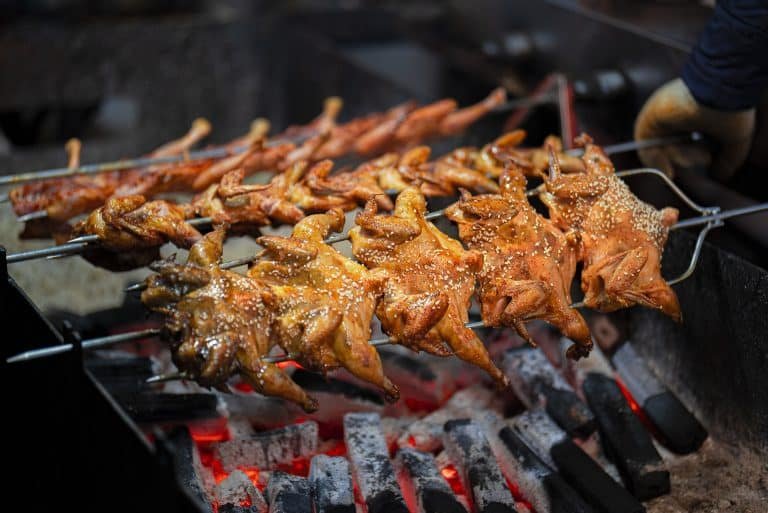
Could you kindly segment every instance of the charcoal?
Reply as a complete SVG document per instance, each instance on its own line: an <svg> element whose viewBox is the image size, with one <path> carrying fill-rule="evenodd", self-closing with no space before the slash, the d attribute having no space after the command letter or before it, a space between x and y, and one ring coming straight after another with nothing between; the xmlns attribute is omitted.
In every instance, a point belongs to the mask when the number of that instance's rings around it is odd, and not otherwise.
<svg viewBox="0 0 768 513"><path fill-rule="evenodd" d="M495 398L494 393L481 385L475 385L455 393L442 407L412 424L398 439L398 446L403 447L412 447L422 451L433 452L441 447L443 443L443 429L446 422L452 419L470 417L476 410L492 406Z"/></svg>
<svg viewBox="0 0 768 513"><path fill-rule="evenodd" d="M367 513L407 513L408 510L395 476L393 467L389 457L389 453L380 426L380 416L375 413L350 413L344 416L344 436L353 475L359 491L366 505Z"/></svg>
<svg viewBox="0 0 768 513"><path fill-rule="evenodd" d="M248 438L255 434L254 428L249 420L241 417L230 417L227 422L230 438L235 439Z"/></svg>
<svg viewBox="0 0 768 513"><path fill-rule="evenodd" d="M381 418L381 429L388 447L396 446L402 433L406 431L410 426L419 421L418 417L412 416L398 416L394 417L386 416Z"/></svg>
<svg viewBox="0 0 768 513"><path fill-rule="evenodd" d="M214 489L213 494L218 506L218 511L221 513L225 512L236 513L266 513L268 508L266 503L262 495L245 473L239 470L235 470L229 474L229 476L218 484Z"/></svg>
<svg viewBox="0 0 768 513"><path fill-rule="evenodd" d="M541 351L533 349L520 349L505 352L503 364L504 370L509 379L516 394L526 407L530 409L543 404L547 412L570 436L585 437L594 432L596 426L594 416L586 405Z"/></svg>
<svg viewBox="0 0 768 513"><path fill-rule="evenodd" d="M230 472L240 466L255 466L261 469L268 470L274 469L277 465L290 463L296 459L308 457L316 451L318 443L318 425L313 421L308 421L303 423L290 425L274 430L255 434L249 437L220 442L215 445L215 453L220 460L225 471Z"/></svg>
<svg viewBox="0 0 768 513"><path fill-rule="evenodd" d="M266 490L266 493L269 504L269 513L312 513L308 481L304 478L292 475L280 471L276 471L271 474Z"/></svg>
<svg viewBox="0 0 768 513"><path fill-rule="evenodd" d="M646 500L668 493L670 489L670 479L669 474L650 436L633 412L615 381L601 374L590 373L583 384L583 390L591 408L596 416L604 449L617 466L627 487L637 499Z"/></svg>
<svg viewBox="0 0 768 513"><path fill-rule="evenodd" d="M645 511L642 504L602 469L602 467L569 438L546 413L539 410L532 410L519 415L512 420L511 427L540 458L551 467L556 469L565 480L586 500L599 511L607 513L638 513Z"/></svg>
<svg viewBox="0 0 768 513"><path fill-rule="evenodd" d="M305 418L306 414L297 406L282 399L251 393L235 393L231 394L221 394L217 396L220 403L220 408L227 412L230 416L247 419L254 426L261 429L273 429L297 422L301 418Z"/></svg>
<svg viewBox="0 0 768 513"><path fill-rule="evenodd" d="M381 350L380 355L387 375L400 388L401 398L413 398L438 404L442 403L453 389L449 380L451 374L446 370L437 368L429 363L428 359L411 352L403 353L392 350Z"/></svg>
<svg viewBox="0 0 768 513"><path fill-rule="evenodd" d="M666 386L660 381L634 349L628 341L613 355L612 360L622 380L634 398L641 406L647 417L661 435L661 441L666 447L679 454L688 454L697 451L709 434L696 418Z"/></svg>
<svg viewBox="0 0 768 513"><path fill-rule="evenodd" d="M385 402L379 393L354 383L340 379L325 377L317 373L297 369L292 375L293 380L310 395L318 401L319 409L311 414L310 418L322 423L335 424L340 423L340 419L347 413L354 412L381 412L385 406Z"/></svg>
<svg viewBox="0 0 768 513"><path fill-rule="evenodd" d="M402 485L413 498L417 508L417 513L467 513L466 509L457 499L452 490L440 473L434 458L431 454L408 448L402 448L397 452L396 464L401 483L408 483Z"/></svg>
<svg viewBox="0 0 768 513"><path fill-rule="evenodd" d="M173 459L173 465L177 480L182 486L186 487L190 496L197 500L205 512L213 512L209 498L212 494L212 489L214 485L214 477L208 468L203 466L196 446L187 427L181 427L174 430L168 437L173 448L171 452Z"/></svg>
<svg viewBox="0 0 768 513"><path fill-rule="evenodd" d="M604 513L643 513L645 509L642 504L610 476L588 455L570 439L566 438L550 449L550 454L559 472L570 485L575 489L591 504L600 511Z"/></svg>
<svg viewBox="0 0 768 513"><path fill-rule="evenodd" d="M584 501L579 494L564 481L562 477L533 452L511 427L504 427L499 431L499 436L507 451L507 456L500 459L501 465L506 475L518 485L524 498L528 500L538 512L547 513L592 513L596 511Z"/></svg>
<svg viewBox="0 0 768 513"><path fill-rule="evenodd" d="M444 442L446 449L458 472L465 490L470 492L475 512L480 513L507 513L516 512L514 499L507 485L486 437L480 427L468 419L449 420L444 427Z"/></svg>
<svg viewBox="0 0 768 513"><path fill-rule="evenodd" d="M332 457L320 454L313 457L310 465L309 480L310 492L314 506L313 513L355 513L354 491L350 475L349 461L342 457Z"/></svg>
<svg viewBox="0 0 768 513"><path fill-rule="evenodd" d="M526 442L533 451L550 467L554 467L554 462L551 458L549 452L550 448L568 438L567 434L541 409L527 411L514 417L509 424Z"/></svg>
<svg viewBox="0 0 768 513"><path fill-rule="evenodd" d="M309 393L314 396L320 393L343 396L347 398L380 405L384 405L385 403L381 396L369 389L347 381L323 376L315 372L311 372L301 369L296 369L291 376L293 381Z"/></svg>

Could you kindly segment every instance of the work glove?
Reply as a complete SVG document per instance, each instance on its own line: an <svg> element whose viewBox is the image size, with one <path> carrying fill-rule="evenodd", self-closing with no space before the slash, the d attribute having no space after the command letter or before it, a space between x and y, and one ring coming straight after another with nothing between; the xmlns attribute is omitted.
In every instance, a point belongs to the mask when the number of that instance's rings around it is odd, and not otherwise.
<svg viewBox="0 0 768 513"><path fill-rule="evenodd" d="M640 140L699 132L705 136L705 142L698 144L686 143L643 149L638 152L643 165L660 169L672 178L676 167L688 169L698 167L708 168L712 177L723 182L727 181L745 161L749 152L755 128L755 109L736 111L721 111L699 104L694 98L683 80L678 78L667 83L655 91L642 108L636 120L634 134L635 140Z"/></svg>

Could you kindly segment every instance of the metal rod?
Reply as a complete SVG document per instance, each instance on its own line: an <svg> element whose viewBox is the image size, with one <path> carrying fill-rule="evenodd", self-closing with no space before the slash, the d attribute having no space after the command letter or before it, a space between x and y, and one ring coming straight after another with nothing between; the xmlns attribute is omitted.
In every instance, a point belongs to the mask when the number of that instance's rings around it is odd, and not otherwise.
<svg viewBox="0 0 768 513"><path fill-rule="evenodd" d="M698 217L691 218L680 221L674 225L671 229L685 228L705 224L714 221L720 221L739 216L744 216L758 213L768 211L768 203L760 203L758 204L724 211Z"/></svg>
<svg viewBox="0 0 768 513"><path fill-rule="evenodd" d="M82 342L82 349L94 349L120 343L159 335L162 330L155 328L138 331L88 339ZM32 350L10 357L5 361L8 363L14 363L52 356L72 350L73 344L62 344L53 346Z"/></svg>
<svg viewBox="0 0 768 513"><path fill-rule="evenodd" d="M99 241L99 236L94 234L90 234L74 238L63 244L39 249L9 254L6 259L7 263L14 263L42 258L53 257L67 256L84 251L91 244ZM210 224L213 220L209 217L204 217L200 218L195 218L188 221L190 225L197 226Z"/></svg>
<svg viewBox="0 0 768 513"><path fill-rule="evenodd" d="M682 143L695 143L702 142L704 138L700 133L696 132L691 132L693 133L634 141L628 141L611 145L604 146L603 151L608 155L612 155L640 150L660 146L664 146ZM572 156L581 156L584 151L582 148L573 148L564 152Z"/></svg>
<svg viewBox="0 0 768 513"><path fill-rule="evenodd" d="M123 159L115 161L83 165L75 168L58 168L0 176L0 185L12 185L49 179L96 174L127 169L141 168L159 164L167 164L181 162L193 162L202 160L222 158L238 154L248 150L246 145L233 148L222 147L188 152L182 154L162 157L148 157L129 159ZM268 147L295 141L281 139L266 142L266 146Z"/></svg>
<svg viewBox="0 0 768 513"><path fill-rule="evenodd" d="M612 155L651 147L668 145L683 142L698 142L704 139L699 133L694 132L690 134L637 141L629 141L603 147L604 152L608 155ZM40 210L17 217L17 221L21 222L25 222L36 219L42 219L48 217L46 210ZM583 149L577 148L566 151L569 155L578 156L583 155ZM0 185L2 185L2 177L0 177ZM387 191L388 194L393 191Z"/></svg>
<svg viewBox="0 0 768 513"><path fill-rule="evenodd" d="M23 223L34 220L47 218L49 213L45 210L39 210L22 215L17 217L17 222Z"/></svg>
<svg viewBox="0 0 768 513"><path fill-rule="evenodd" d="M150 384L154 384L166 382L171 381L186 380L191 378L186 373L180 372L173 373L165 374L153 376L145 380L145 383Z"/></svg>
<svg viewBox="0 0 768 513"><path fill-rule="evenodd" d="M55 256L79 252L83 251L90 244L87 242L74 242L45 248L14 253L7 256L7 263L9 264L42 258L50 256Z"/></svg>
<svg viewBox="0 0 768 513"><path fill-rule="evenodd" d="M41 180L102 173L127 169L147 167L152 165L194 161L227 157L243 152L248 148L243 146L234 148L228 148L224 147L188 152L184 154L162 157L149 157L129 159L83 165L75 168L64 167L0 176L0 185L12 185ZM497 107L493 111L505 111L527 106L532 106L552 102L552 97L545 97L537 99L523 98L508 101ZM266 142L270 146L297 141L280 140ZM8 198L6 194L0 201L6 202Z"/></svg>
<svg viewBox="0 0 768 513"><path fill-rule="evenodd" d="M723 225L723 221L721 219L709 220L708 223L699 233L689 266L682 274L675 278L667 281L670 286L681 282L691 276L696 268L704 241L709 231L712 229Z"/></svg>
<svg viewBox="0 0 768 513"><path fill-rule="evenodd" d="M293 360L298 356L287 354L283 354L281 355L277 355L264 358L263 361L267 363L279 363ZM369 342L371 346L377 347L394 343L393 339L386 337L380 337L382 338L371 339ZM471 329L477 329L486 327L482 321L472 321L474 322L465 323L465 327Z"/></svg>

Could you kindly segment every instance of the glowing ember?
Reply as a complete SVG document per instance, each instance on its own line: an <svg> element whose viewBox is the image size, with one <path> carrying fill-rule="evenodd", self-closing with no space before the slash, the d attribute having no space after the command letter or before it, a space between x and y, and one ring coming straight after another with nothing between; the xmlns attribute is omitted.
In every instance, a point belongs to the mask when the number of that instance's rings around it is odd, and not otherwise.
<svg viewBox="0 0 768 513"><path fill-rule="evenodd" d="M410 397L404 399L406 406L413 412L419 412L430 413L438 408L439 406L437 403L420 399Z"/></svg>
<svg viewBox="0 0 768 513"><path fill-rule="evenodd" d="M453 465L449 465L441 470L441 473L446 480L450 486L453 492L458 495L464 495L466 494L457 471Z"/></svg>
<svg viewBox="0 0 768 513"><path fill-rule="evenodd" d="M517 503L521 504L527 508L530 512L534 513L535 511L531 503L524 498L517 484L513 482L508 479L506 479L508 487Z"/></svg>
<svg viewBox="0 0 768 513"><path fill-rule="evenodd" d="M304 369L301 365L296 362L292 360L288 360L290 361L278 362L277 365L280 369L293 368Z"/></svg>
<svg viewBox="0 0 768 513"><path fill-rule="evenodd" d="M324 451L324 454L331 456L346 456L346 447L343 440L336 440L334 444L332 445L330 449Z"/></svg>
<svg viewBox="0 0 768 513"><path fill-rule="evenodd" d="M248 383L243 381L240 381L231 386L237 390L246 393L254 392L254 390L252 386Z"/></svg>
<svg viewBox="0 0 768 513"><path fill-rule="evenodd" d="M307 477L309 473L310 460L306 458L300 458L293 461L289 464L278 465L276 469L290 474L299 476L303 477Z"/></svg>
<svg viewBox="0 0 768 513"><path fill-rule="evenodd" d="M263 489L259 482L259 477L260 475L258 467L251 467L241 466L237 468L245 473L254 485L261 490Z"/></svg>
<svg viewBox="0 0 768 513"><path fill-rule="evenodd" d="M195 443L199 445L204 445L216 442L226 441L230 439L230 435L226 418L219 418L205 421L190 423L188 426L190 434Z"/></svg>
<svg viewBox="0 0 768 513"><path fill-rule="evenodd" d="M634 398L629 390L619 377L615 375L615 380L622 394L627 401L632 411L639 419L649 432L655 437L661 440L663 439L657 429L646 415L642 408Z"/></svg>

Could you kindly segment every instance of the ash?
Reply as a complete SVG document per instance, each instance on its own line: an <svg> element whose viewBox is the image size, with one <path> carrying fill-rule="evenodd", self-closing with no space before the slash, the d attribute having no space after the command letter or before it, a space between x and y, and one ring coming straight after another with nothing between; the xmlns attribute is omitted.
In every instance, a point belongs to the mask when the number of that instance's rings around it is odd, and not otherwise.
<svg viewBox="0 0 768 513"><path fill-rule="evenodd" d="M645 503L648 513L720 513L724 512L745 513L764 513L768 504L768 459L762 454L751 450L730 446L709 438L697 452L684 456L676 456L664 450L663 457L670 471L672 488L669 494Z"/></svg>

